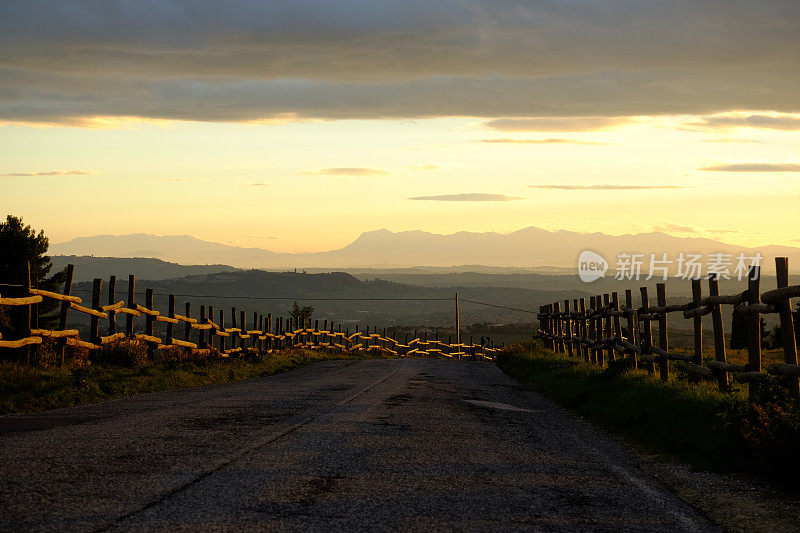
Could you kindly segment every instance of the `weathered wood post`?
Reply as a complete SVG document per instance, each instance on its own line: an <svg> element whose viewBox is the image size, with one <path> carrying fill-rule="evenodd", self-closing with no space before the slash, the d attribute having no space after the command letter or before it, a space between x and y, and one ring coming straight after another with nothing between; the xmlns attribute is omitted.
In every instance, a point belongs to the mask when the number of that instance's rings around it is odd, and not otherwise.
<svg viewBox="0 0 800 533"><path fill-rule="evenodd" d="M652 326L649 308L649 304L648 291L647 287L641 287L640 289L642 313L638 318L643 319L642 344L642 355L652 356L651 348L652 344ZM650 373L654 373L655 369L653 361L644 361L642 367Z"/></svg>
<svg viewBox="0 0 800 533"><path fill-rule="evenodd" d="M116 303L115 299L116 276L111 274L108 287L108 305L110 306ZM116 326L115 311L111 309L107 312L109 321L108 326L108 334L112 335L116 333Z"/></svg>
<svg viewBox="0 0 800 533"><path fill-rule="evenodd" d="M597 362L601 367L605 365L605 351L602 343L605 341L604 336L604 331L603 327L604 317L602 309L603 307L602 303L603 301L601 295L596 295L595 299L596 311L596 334L597 340L601 343L598 345L597 356Z"/></svg>
<svg viewBox="0 0 800 533"><path fill-rule="evenodd" d="M614 313L612 323L613 321L613 331L614 339L615 343L622 339L622 335L620 318L619 314L620 310L619 301L619 295L617 291L611 292L611 308ZM616 353L613 358L616 359ZM624 355L622 357L624 360Z"/></svg>
<svg viewBox="0 0 800 533"><path fill-rule="evenodd" d="M101 302L102 278L96 278L93 281L92 300L91 308L96 311L101 311ZM90 315L90 342L99 345L100 341L99 328L99 317L94 315Z"/></svg>
<svg viewBox="0 0 800 533"><path fill-rule="evenodd" d="M167 317L171 319L175 319L175 299L174 294L168 294L168 308ZM165 342L167 345L171 345L173 340L174 328L174 324L171 322L167 322L166 327Z"/></svg>
<svg viewBox="0 0 800 533"><path fill-rule="evenodd" d="M757 310L752 309L748 309L747 317L748 325L748 363L747 367L749 372L761 372L762 367L761 352L761 329L760 325L761 315ZM760 305L760 266L756 265L751 265L748 275L748 282L747 301L748 307ZM759 383L755 381L750 381L748 389L750 401L755 401L759 391Z"/></svg>
<svg viewBox="0 0 800 533"><path fill-rule="evenodd" d="M236 307L232 307L230 311L231 317L232 329L238 328L237 327ZM231 349L234 349L238 347L237 336L237 332L233 331L231 333Z"/></svg>
<svg viewBox="0 0 800 533"><path fill-rule="evenodd" d="M596 320L594 314L596 310L596 296L589 296L588 323L588 330L590 343L590 355L589 359L591 363L597 363L597 348L594 343L598 341L597 337Z"/></svg>
<svg viewBox="0 0 800 533"><path fill-rule="evenodd" d="M658 319L659 325L659 348L668 352L668 333L667 328L668 320L666 312L661 312ZM669 359L663 354L660 360L660 377L663 382L669 380ZM666 307L666 290L665 283L658 283L656 287L657 289L657 306L662 307Z"/></svg>
<svg viewBox="0 0 800 533"><path fill-rule="evenodd" d="M59 330L65 330L67 326L68 311L70 308L70 302L63 300L60 307L59 324ZM68 263L63 293L66 296L70 296L72 286L74 270L74 265ZM65 363L66 349L67 343L66 338L58 339L57 349L60 356L60 363L62 367Z"/></svg>
<svg viewBox="0 0 800 533"><path fill-rule="evenodd" d="M184 326L184 341L190 342L191 338L191 324L187 321ZM187 301L185 304L185 309L184 313L186 318L191 318L191 303Z"/></svg>
<svg viewBox="0 0 800 533"><path fill-rule="evenodd" d="M258 330L260 331L258 341L258 349L257 347L259 353L263 353L264 349L264 341L260 338L265 336L264 325L264 318L263 314L259 314L258 319Z"/></svg>
<svg viewBox="0 0 800 533"><path fill-rule="evenodd" d="M638 317L633 302L632 290L626 288L625 293L626 303L625 305L627 309L626 313L626 317L628 332L628 341L632 346L630 353L631 368L636 369L639 367L638 357L636 349L639 345L639 339L638 330L639 326L638 321Z"/></svg>
<svg viewBox="0 0 800 533"><path fill-rule="evenodd" d="M712 303L712 324L714 340L715 354L715 360L726 364L726 353L723 322L721 312L721 308L719 303ZM708 278L709 294L712 297L719 297L719 292L718 280L716 273L711 273ZM718 386L720 391L727 391L729 386L728 373L724 370L716 370L718 377Z"/></svg>
<svg viewBox="0 0 800 533"><path fill-rule="evenodd" d="M218 310L219 322L219 327L221 332L225 332L224 319L224 312L223 308ZM219 349L220 353L225 353L225 336L220 335L219 342Z"/></svg>
<svg viewBox="0 0 800 533"><path fill-rule="evenodd" d="M240 347L242 350L242 352L247 352L246 341L247 330L246 323L246 313L244 310L240 310L240 324L239 326L241 330Z"/></svg>
<svg viewBox="0 0 800 533"><path fill-rule="evenodd" d="M603 318L604 338L605 342L609 343L611 341L612 333L612 318L609 312L610 310L610 295L606 292L603 296L603 309L602 314ZM613 344L608 344L606 348L607 361L613 361L615 358L615 353L613 349Z"/></svg>
<svg viewBox="0 0 800 533"><path fill-rule="evenodd" d="M775 304L779 312L783 343L784 359L785 364L794 365L798 365L798 358L795 334L795 326L793 319L790 298L785 298ZM777 285L779 289L788 286L788 258L784 257L775 257ZM800 378L790 376L786 376L783 380L790 394L795 398L800 397Z"/></svg>
<svg viewBox="0 0 800 533"><path fill-rule="evenodd" d="M132 274L128 276L128 291L126 305L127 309L136 310L135 295L135 275ZM134 315L128 313L126 316L126 337L130 339L133 335L133 325Z"/></svg>
<svg viewBox="0 0 800 533"><path fill-rule="evenodd" d="M205 330L200 329L198 332L198 347L202 349L206 347L205 334ZM200 304L199 320L199 324L206 324L206 310L205 305Z"/></svg>
<svg viewBox="0 0 800 533"><path fill-rule="evenodd" d="M457 353L459 353L458 359L461 360L461 352L462 352L460 344L461 344L460 324L460 320L459 297L456 291L455 296L456 332L456 342L458 345L457 349Z"/></svg>
<svg viewBox="0 0 800 533"><path fill-rule="evenodd" d="M568 355L571 359L573 357L572 332L572 327L573 323L572 319L570 315L570 300L564 300L565 326L565 335L566 337L565 342L567 350Z"/></svg>
<svg viewBox="0 0 800 533"><path fill-rule="evenodd" d="M553 302L553 310L554 318L553 316L554 325L555 345L555 353L564 353L564 344L562 340L562 331L560 314L561 310L560 306L560 302Z"/></svg>
<svg viewBox="0 0 800 533"><path fill-rule="evenodd" d="M152 337L153 335L153 324L156 318L149 313L145 313L145 335ZM146 291L145 307L149 310L153 310L154 305L153 302L153 289L149 287ZM153 342L148 341L146 342L147 348L147 353L148 359L152 360L157 344Z"/></svg>
<svg viewBox="0 0 800 533"><path fill-rule="evenodd" d="M693 317L694 356L693 354L692 363L701 367L703 363L702 317L699 313ZM691 279L692 289L692 295L693 301L697 306L702 297L702 285L700 279ZM689 380L699 382L701 379L699 375L692 373Z"/></svg>
<svg viewBox="0 0 800 533"><path fill-rule="evenodd" d="M272 313L268 313L267 316L266 321L265 328L268 333L272 333ZM268 337L267 340L267 349L270 350L274 347L273 346L272 338Z"/></svg>
<svg viewBox="0 0 800 533"><path fill-rule="evenodd" d="M581 357L587 363L590 359L590 352L588 346L583 343L589 339L589 334L586 313L586 298L579 298L579 305L580 318L579 327L579 334L581 342L579 346Z"/></svg>

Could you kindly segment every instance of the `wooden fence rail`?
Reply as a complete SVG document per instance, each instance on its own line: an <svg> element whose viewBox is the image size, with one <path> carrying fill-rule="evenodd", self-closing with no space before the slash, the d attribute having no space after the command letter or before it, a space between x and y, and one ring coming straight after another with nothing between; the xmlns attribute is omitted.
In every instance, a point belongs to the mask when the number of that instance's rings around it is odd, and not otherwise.
<svg viewBox="0 0 800 533"><path fill-rule="evenodd" d="M640 307L634 308L632 290L625 290L625 305L620 305L618 292L590 297L588 309L584 298L564 301L563 312L560 301L540 307L539 320L540 324L539 335L550 349L602 365L619 357L627 359L632 367L654 372L657 363L661 380L669 380L670 362L680 365L695 380L716 379L720 390L728 390L731 376L737 382L748 384L750 398L754 398L761 384L776 383L787 388L795 397L800 397L800 372L790 298L800 296L800 285L788 286L788 258L778 256L775 260L777 275L777 288L760 293L760 266L752 266L748 273L748 288L739 294L720 295L717 276L708 276L708 296L703 297L701 279L692 280L692 302L667 306L666 287L663 283L656 284L656 305L651 306L647 287L640 287ZM748 323L747 363L741 366L727 361L721 309L722 305L733 305L735 313L743 313ZM779 316L782 334L784 362L762 366L760 315L776 312ZM694 348L691 354L674 353L669 350L668 318L671 313L681 313L683 318L693 320ZM703 363L702 317L711 314L714 346L714 360ZM651 322L658 322L658 339L653 342ZM623 319L627 327L622 329Z"/></svg>
<svg viewBox="0 0 800 533"><path fill-rule="evenodd" d="M356 325L354 333L325 320L321 329L319 322L300 324L294 317L273 317L272 313L260 314L254 311L251 324L247 324L245 311L229 310L230 327L225 326L226 314L223 309L218 309L218 322L214 322L214 306L200 305L198 315L192 318L192 303L186 301L184 314L175 313L175 296L169 293L167 312L154 309L152 288L145 291L145 306L136 302L135 275L129 275L127 299L117 301L115 275L108 282L107 305L101 305L103 280L99 278L94 279L90 306L85 305L81 298L71 294L74 265L68 265L66 280L62 294L36 289L28 282L15 297L0 297L0 306L26 317L27 328L18 339L3 339L0 334L0 348L26 350L26 354L18 359L30 362L30 349L36 349L46 336L56 340L62 365L66 359L67 347L81 348L90 353L100 350L103 346L134 339L146 343L149 357L159 350L177 347L190 356L202 357L213 353L223 357L248 354L261 355L302 348L333 350L345 352L376 351L397 356L442 356L452 358L469 357L476 360L492 360L498 349L471 342L465 343L439 340L438 331L434 339L428 339L427 331L419 338L416 331L410 340L408 333L401 342L395 334L387 335L385 327L381 333L376 327L362 331ZM62 301L57 330L38 328L38 305L45 298ZM89 336L87 340L80 339L78 329L66 329L70 310L90 316ZM157 322L166 323L163 338L156 335L154 327ZM144 333L136 333L135 321L144 317ZM116 320L125 314L125 330L117 331ZM177 327L184 325L182 340ZM101 331L101 320L105 324Z"/></svg>

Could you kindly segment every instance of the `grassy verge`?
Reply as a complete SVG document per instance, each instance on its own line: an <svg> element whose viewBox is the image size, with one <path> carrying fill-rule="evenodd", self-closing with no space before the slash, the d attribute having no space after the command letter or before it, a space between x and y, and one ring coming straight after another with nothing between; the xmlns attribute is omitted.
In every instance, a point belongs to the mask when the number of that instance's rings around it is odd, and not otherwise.
<svg viewBox="0 0 800 533"><path fill-rule="evenodd" d="M503 371L558 403L648 451L673 458L703 470L728 472L753 470L754 464L752 450L745 446L737 430L740 420L736 415L746 410L746 398L739 392L719 393L713 384L691 384L676 378L665 383L643 371L630 370L620 363L604 369L551 353L535 343L501 354L497 364Z"/></svg>
<svg viewBox="0 0 800 533"><path fill-rule="evenodd" d="M362 359L376 355L357 355L319 352L306 350L296 350L251 360L214 358L196 360L153 362L145 364L114 364L106 362L98 362L87 368L74 369L53 367L45 368L28 367L10 363L0 364L0 414L33 412L56 408L92 403L134 394L186 388L266 376L307 363L327 359Z"/></svg>

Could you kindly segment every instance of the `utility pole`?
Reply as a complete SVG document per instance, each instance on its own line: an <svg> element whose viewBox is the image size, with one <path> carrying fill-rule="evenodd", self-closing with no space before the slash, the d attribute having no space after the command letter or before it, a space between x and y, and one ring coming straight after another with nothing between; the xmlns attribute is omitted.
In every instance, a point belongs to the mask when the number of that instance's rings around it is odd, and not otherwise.
<svg viewBox="0 0 800 533"><path fill-rule="evenodd" d="M456 317L455 315L456 321L456 339L457 349L459 354L458 359L461 360L461 348L460 343L461 345L460 334L460 321L459 304L459 300L458 293L455 293L455 311Z"/></svg>

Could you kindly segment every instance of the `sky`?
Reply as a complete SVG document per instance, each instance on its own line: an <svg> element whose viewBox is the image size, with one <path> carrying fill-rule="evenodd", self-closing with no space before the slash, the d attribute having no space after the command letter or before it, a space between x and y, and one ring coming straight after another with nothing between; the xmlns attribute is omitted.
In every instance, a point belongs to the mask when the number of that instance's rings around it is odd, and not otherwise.
<svg viewBox="0 0 800 533"><path fill-rule="evenodd" d="M683 237L706 237L747 246L774 244L800 246L800 2L724 0L658 1L633 0L443 1L303 1L279 2L59 1L7 1L0 4L0 206L59 242L87 235L136 233L187 234L206 240L296 253L340 248L367 230L511 232L528 226L614 234L660 231Z"/></svg>

